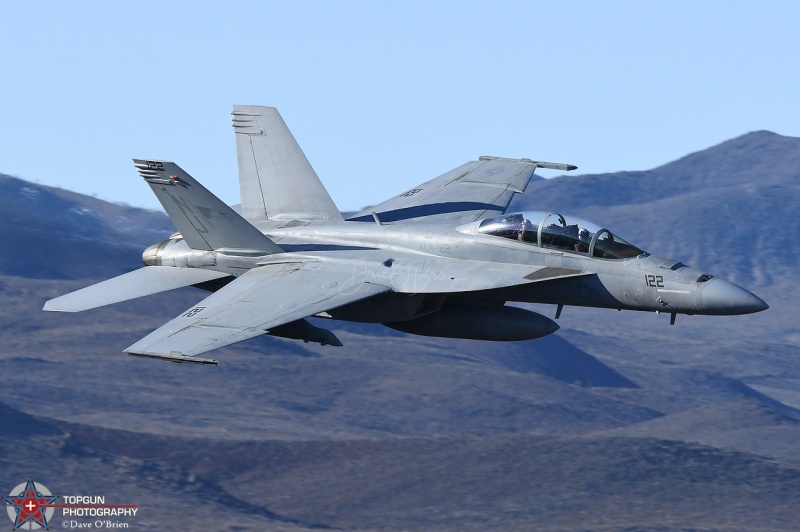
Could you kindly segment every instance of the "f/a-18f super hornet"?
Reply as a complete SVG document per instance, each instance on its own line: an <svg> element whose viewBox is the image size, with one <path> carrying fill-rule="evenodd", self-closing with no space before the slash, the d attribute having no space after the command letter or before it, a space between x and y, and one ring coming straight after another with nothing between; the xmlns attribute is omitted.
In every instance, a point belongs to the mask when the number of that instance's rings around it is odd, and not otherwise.
<svg viewBox="0 0 800 532"><path fill-rule="evenodd" d="M256 106L234 106L233 117L240 177L241 215L225 204L173 162L135 158L135 166L179 230L168 239L147 248L142 255L145 267L46 302L43 310L75 312L190 285L214 292L125 350L130 355L217 365L217 360L196 357L202 353L263 334L333 345L343 345L333 333L309 323L307 317L378 323L410 334L501 341L533 339L551 334L560 327L549 317L505 303L518 302L556 304L556 319L566 305L669 313L674 324L676 314L731 315L758 312L769 308L764 301L743 288L678 262L649 254L604 227L577 217L546 211L505 212L513 196L524 191L536 168L574 170L576 166L523 159L481 157L344 220L276 109Z"/></svg>

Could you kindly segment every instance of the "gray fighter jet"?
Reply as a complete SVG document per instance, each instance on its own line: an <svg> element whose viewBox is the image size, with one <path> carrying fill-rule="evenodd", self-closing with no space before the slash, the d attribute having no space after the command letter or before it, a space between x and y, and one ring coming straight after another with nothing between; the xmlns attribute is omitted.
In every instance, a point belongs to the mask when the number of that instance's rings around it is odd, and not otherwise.
<svg viewBox="0 0 800 532"><path fill-rule="evenodd" d="M135 158L135 166L179 230L166 240L148 247L142 255L145 267L46 302L43 310L75 312L190 285L214 292L124 351L131 355L205 364L219 363L196 355L263 334L341 346L334 333L311 324L307 317L378 323L410 334L498 341L527 340L551 334L560 327L549 317L505 304L509 301L557 304L556 319L565 305L670 313L673 324L677 314L730 315L760 312L769 305L745 289L674 260L649 254L602 226L577 217L547 211L505 212L513 196L524 191L536 168L574 170L576 166L521 159L481 157L344 220L276 109L256 106L234 106L233 117L240 177L241 215L222 202L173 162Z"/></svg>

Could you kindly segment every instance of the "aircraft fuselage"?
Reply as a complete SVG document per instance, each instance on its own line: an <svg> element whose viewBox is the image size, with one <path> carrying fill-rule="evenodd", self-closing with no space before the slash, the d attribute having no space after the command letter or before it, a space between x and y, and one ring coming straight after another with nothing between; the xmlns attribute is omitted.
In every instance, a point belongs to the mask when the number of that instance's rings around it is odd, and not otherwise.
<svg viewBox="0 0 800 532"><path fill-rule="evenodd" d="M463 300L509 301L687 314L728 315L757 312L767 308L765 303L747 290L676 261L645 253L625 259L603 259L568 250L543 247L534 243L489 235L469 233L454 227L447 228L440 225L414 225L349 222L321 225L279 228L272 222L259 228L288 253L272 256L192 250L179 238L154 245L145 252L145 264L213 269L235 276L271 260L291 260L292 256L317 257L322 260L336 260L337 252L358 250L363 256L363 271L357 268L353 275L380 274L390 277L398 292L408 297L419 294L440 295L441 291L426 291L431 282L448 278L453 262L466 260L543 268L551 275L564 271L565 276L537 281L535 272L529 284L483 289L470 294L457 294ZM373 312L366 313L371 319L348 316L356 321L385 321Z"/></svg>

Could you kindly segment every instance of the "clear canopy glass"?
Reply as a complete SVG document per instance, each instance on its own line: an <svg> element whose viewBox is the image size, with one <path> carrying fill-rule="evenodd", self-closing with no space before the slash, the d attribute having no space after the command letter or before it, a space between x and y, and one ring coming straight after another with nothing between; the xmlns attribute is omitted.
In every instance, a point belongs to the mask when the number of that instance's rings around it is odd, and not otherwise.
<svg viewBox="0 0 800 532"><path fill-rule="evenodd" d="M508 213L483 220L476 229L477 233L507 238L529 243L543 247L588 255L599 258L612 259L620 259L638 256L645 252L618 236L592 222L574 216L536 211L525 211L514 213Z"/></svg>

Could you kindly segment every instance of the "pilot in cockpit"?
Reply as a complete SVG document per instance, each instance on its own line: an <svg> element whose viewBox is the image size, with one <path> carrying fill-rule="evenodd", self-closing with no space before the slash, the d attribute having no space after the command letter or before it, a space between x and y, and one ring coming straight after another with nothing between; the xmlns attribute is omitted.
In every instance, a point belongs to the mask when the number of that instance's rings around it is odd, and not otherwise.
<svg viewBox="0 0 800 532"><path fill-rule="evenodd" d="M581 228L578 235L579 240L575 245L575 251L584 253L588 253L592 237L591 232L585 228Z"/></svg>
<svg viewBox="0 0 800 532"><path fill-rule="evenodd" d="M496 234L508 238L515 239L513 238L519 239L519 236L524 229L524 219L522 215L518 213L506 215L503 220L504 228Z"/></svg>
<svg viewBox="0 0 800 532"><path fill-rule="evenodd" d="M537 238L535 229L533 225L529 219L524 218L521 228L518 234L518 240L520 241L535 242Z"/></svg>

